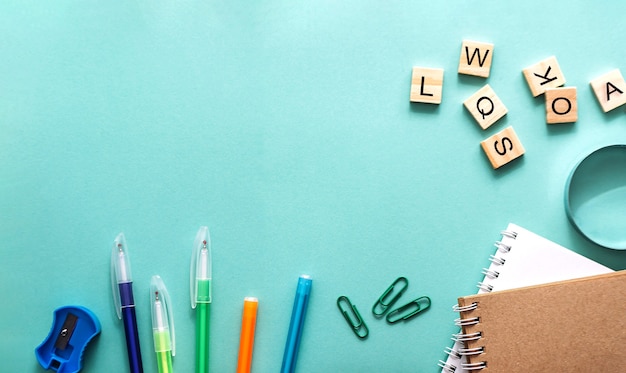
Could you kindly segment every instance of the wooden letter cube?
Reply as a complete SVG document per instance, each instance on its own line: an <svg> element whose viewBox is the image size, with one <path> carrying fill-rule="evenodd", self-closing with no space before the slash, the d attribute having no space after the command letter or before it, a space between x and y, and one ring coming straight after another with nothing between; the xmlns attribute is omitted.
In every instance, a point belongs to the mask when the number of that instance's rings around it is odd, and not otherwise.
<svg viewBox="0 0 626 373"><path fill-rule="evenodd" d="M458 73L461 74L470 75L487 78L489 76L493 55L493 44L464 40L462 44L461 52L458 69Z"/></svg>
<svg viewBox="0 0 626 373"><path fill-rule="evenodd" d="M546 121L549 124L564 123L571 123L576 122L578 117L577 112L577 92L576 87L563 87L561 88L550 88L545 91L546 107Z"/></svg>
<svg viewBox="0 0 626 373"><path fill-rule="evenodd" d="M431 68L413 67L410 95L410 101L415 102L436 104L440 104L442 97L443 77L444 71L443 69Z"/></svg>
<svg viewBox="0 0 626 373"><path fill-rule="evenodd" d="M615 69L606 74L591 81L590 83L597 98L602 108L605 113L614 109L626 103L626 84L619 69Z"/></svg>
<svg viewBox="0 0 626 373"><path fill-rule="evenodd" d="M489 127L502 117L508 112L507 109L495 93L491 87L487 84L470 97L464 102L464 105L481 127L483 130Z"/></svg>
<svg viewBox="0 0 626 373"><path fill-rule="evenodd" d="M558 64L556 57L552 56L529 67L523 69L523 73L529 87L533 96L536 97L544 93L547 88L554 88L559 87L565 84L565 78Z"/></svg>
<svg viewBox="0 0 626 373"><path fill-rule="evenodd" d="M525 151L520 141L512 127L507 127L507 128L496 134L488 138L480 143L483 150L486 154L493 168L496 169L523 155Z"/></svg>

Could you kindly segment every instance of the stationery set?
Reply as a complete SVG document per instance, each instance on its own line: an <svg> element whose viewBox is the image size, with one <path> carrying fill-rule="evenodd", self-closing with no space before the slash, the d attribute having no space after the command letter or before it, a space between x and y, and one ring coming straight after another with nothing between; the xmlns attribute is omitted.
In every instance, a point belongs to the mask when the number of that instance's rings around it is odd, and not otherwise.
<svg viewBox="0 0 626 373"><path fill-rule="evenodd" d="M194 241L190 269L190 292L191 306L196 312L196 356L195 373L209 373L210 309L212 301L212 269L210 237L208 228L203 226L199 230ZM112 251L111 264L111 277L115 308L119 318L123 320L130 373L143 373L140 344L138 333L130 263L124 234L119 234L115 240ZM174 321L169 294L163 280L156 274L151 281L150 292L154 347L159 373L173 373L172 357L176 354ZM307 274L299 277L284 353L281 373L294 373L300 342L313 280ZM258 302L258 298L247 296L244 300L237 373L250 373L251 367ZM47 359L39 354L38 359L49 367L51 359Z"/></svg>
<svg viewBox="0 0 626 373"><path fill-rule="evenodd" d="M438 362L444 373L483 372L540 372L565 371L570 372L609 371L623 365L626 353L621 345L626 339L626 322L623 317L626 307L626 271L614 272L608 268L515 224L510 224L502 233L502 240L495 242L496 252L489 257L490 265L482 271L484 278L478 285L478 294L461 297L453 308L460 316L455 322L462 330L453 336L454 346L446 348L447 360Z"/></svg>

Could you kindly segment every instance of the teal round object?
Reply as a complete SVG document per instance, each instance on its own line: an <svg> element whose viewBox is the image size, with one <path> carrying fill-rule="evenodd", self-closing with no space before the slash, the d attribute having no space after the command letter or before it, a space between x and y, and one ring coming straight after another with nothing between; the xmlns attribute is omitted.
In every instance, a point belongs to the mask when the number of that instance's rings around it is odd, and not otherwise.
<svg viewBox="0 0 626 373"><path fill-rule="evenodd" d="M593 151L581 160L573 169L567 180L565 188L565 207L568 219L575 228L590 241L607 248L618 250L626 250L626 145L610 145Z"/></svg>

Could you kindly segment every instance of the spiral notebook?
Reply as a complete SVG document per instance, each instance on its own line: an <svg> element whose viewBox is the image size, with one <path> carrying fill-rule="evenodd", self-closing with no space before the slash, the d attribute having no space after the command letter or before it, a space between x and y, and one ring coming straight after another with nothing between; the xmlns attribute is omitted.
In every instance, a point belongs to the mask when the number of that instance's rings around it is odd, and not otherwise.
<svg viewBox="0 0 626 373"><path fill-rule="evenodd" d="M497 248L494 254L489 257L490 264L488 268L483 268L484 280L478 284L480 294L583 277L612 272L610 268L606 267L549 240L517 225L511 223L501 233L502 239L494 244ZM453 335L454 345L445 349L448 356L446 361L440 361L439 365L444 373L462 373L471 372L464 367L468 364L467 357L459 352L464 347L462 341L457 340L460 333ZM459 318L456 322L458 326L462 326Z"/></svg>
<svg viewBox="0 0 626 373"><path fill-rule="evenodd" d="M463 332L458 338L463 339L466 347L460 351L468 354L468 368L485 372L609 372L624 369L626 332L626 270L600 275L484 294L461 297L458 304Z"/></svg>

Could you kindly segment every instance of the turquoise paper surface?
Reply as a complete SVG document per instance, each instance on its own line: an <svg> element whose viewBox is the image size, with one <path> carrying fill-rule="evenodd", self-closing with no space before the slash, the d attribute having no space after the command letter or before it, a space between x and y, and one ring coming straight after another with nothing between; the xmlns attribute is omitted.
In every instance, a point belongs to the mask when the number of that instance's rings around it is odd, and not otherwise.
<svg viewBox="0 0 626 373"><path fill-rule="evenodd" d="M189 266L194 236L200 225L209 225L213 246L213 281L210 360L212 372L232 372L236 369L243 300L247 295L260 298L252 372L276 372L280 368L298 275L311 274L313 283L296 372L435 372L455 328L451 308L457 297L473 293L500 231L511 221L617 270L626 268L626 252L609 250L588 242L567 222L562 194L567 176L580 157L601 146L626 142L626 106L603 114L588 82L617 67L626 75L626 51L624 47L626 2L596 3L577 1L390 1L147 1L62 0L49 2L4 0L0 5L0 292L6 299L0 311L0 352L2 371L42 373L33 350L48 334L54 308L74 303L91 309L100 319L103 333L87 347L84 372L106 373L128 371L123 325L114 312L109 273L111 246L116 235L124 231L130 254L145 372L156 372L149 308L149 280L156 273L167 283L176 322L177 352L173 364L176 372L193 372L195 319L189 300ZM578 121L574 124L546 125L544 96L533 98L520 71L554 54L570 86L578 87ZM386 288L401 275L410 283L398 306L420 296L430 296L432 307L408 322L391 325L372 316L371 307ZM494 171L478 143L511 124L525 147L526 155ZM488 82L510 112L486 131L481 129L461 103ZM443 100L440 105L409 103L412 66L444 68ZM494 43L492 73L487 79L456 74L463 39ZM334 302L344 294L357 306L369 328L368 340L356 339Z"/></svg>

